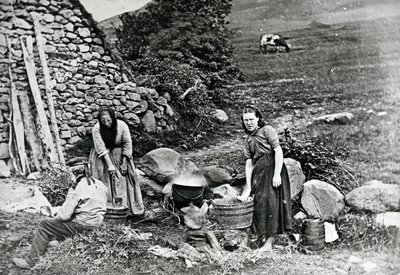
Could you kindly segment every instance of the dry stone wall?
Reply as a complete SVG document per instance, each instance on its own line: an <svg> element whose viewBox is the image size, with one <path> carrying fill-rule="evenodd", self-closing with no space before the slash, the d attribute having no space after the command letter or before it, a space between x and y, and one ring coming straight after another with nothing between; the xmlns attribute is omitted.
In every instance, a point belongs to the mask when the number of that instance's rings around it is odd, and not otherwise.
<svg viewBox="0 0 400 275"><path fill-rule="evenodd" d="M84 136L90 133L92 127L96 122L96 118L99 108L103 106L113 106L120 117L133 127L142 127L151 132L173 130L175 126L175 119L174 112L169 104L169 95L165 94L161 96L154 90L143 87L137 87L127 75L126 71L112 49L108 48L103 35L91 17L77 0L1 0L0 7L0 144L8 142L9 138L8 120L10 109L10 80L8 68L11 64L12 77L18 92L19 100L29 100L30 88L23 58L23 53L20 42L21 37L28 36L35 38L33 18L38 18L42 28L42 33L45 39L45 51L52 83L57 118L63 145L65 149L72 147ZM35 60L37 71L37 78L45 102L44 92L45 88L41 70L40 61L35 47ZM11 60L9 63L9 51L7 45L7 36L11 44Z"/></svg>

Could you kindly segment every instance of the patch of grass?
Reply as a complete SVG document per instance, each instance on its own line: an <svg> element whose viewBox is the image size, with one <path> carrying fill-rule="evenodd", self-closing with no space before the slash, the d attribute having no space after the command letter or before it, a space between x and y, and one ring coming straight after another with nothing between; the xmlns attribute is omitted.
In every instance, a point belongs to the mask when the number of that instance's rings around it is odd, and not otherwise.
<svg viewBox="0 0 400 275"><path fill-rule="evenodd" d="M392 248L390 249L400 248L400 233L398 228L394 227L386 227L377 225L372 214L356 213L349 212L340 216L337 221L337 228L339 233L340 241L338 245L342 247L350 247L357 250L368 249L372 249L381 250L385 248Z"/></svg>
<svg viewBox="0 0 400 275"><path fill-rule="evenodd" d="M182 269L184 265L183 261L172 260L156 257L146 251L152 245L165 246L172 243L178 243L185 235L180 228L172 228L167 224L160 222L156 225L152 224L139 224L134 226L136 233L153 233L153 237L146 241L135 240L135 234L130 233L133 229L129 226L109 223L105 223L100 227L92 231L87 231L62 242L56 247L50 248L35 268L35 274L69 274L73 273L80 274L133 274L146 273L152 270L156 274L160 274L167 270L166 274L172 274L175 268ZM162 235L160 231L168 231L170 235Z"/></svg>
<svg viewBox="0 0 400 275"><path fill-rule="evenodd" d="M39 215L34 215L26 213L9 213L0 211L0 220L1 224L0 231L0 274L9 274L11 263L12 256L13 257L24 255L23 249L27 248L32 238L37 224L41 218Z"/></svg>

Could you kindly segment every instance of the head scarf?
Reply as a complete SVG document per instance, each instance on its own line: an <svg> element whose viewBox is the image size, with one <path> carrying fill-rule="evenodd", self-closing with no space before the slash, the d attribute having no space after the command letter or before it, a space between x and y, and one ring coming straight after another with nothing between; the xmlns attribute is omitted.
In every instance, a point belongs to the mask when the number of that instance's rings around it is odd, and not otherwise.
<svg viewBox="0 0 400 275"><path fill-rule="evenodd" d="M99 112L97 118L99 122L100 128L100 132L102 139L105 144L106 148L111 149L115 148L115 142L117 134L117 121L114 109L108 107L104 107L99 110ZM106 126L101 123L101 116L105 114L109 114L112 120L112 124L111 128L107 128Z"/></svg>

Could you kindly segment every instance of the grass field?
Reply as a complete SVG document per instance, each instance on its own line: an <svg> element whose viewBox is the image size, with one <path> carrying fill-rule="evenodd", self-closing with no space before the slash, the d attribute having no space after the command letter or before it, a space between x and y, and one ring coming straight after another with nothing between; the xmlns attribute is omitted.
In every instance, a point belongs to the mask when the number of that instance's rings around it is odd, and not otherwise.
<svg viewBox="0 0 400 275"><path fill-rule="evenodd" d="M350 151L349 157L343 160L353 168L356 180L350 184L356 186L374 178L385 183L400 184L400 49L400 4L395 0L374 1L370 0L338 0L333 2L318 0L267 1L257 0L235 0L230 24L234 31L235 59L246 75L246 82L230 86L235 101L227 110L231 120L221 127L229 133L229 139L198 151L187 152L186 156L200 165L223 164L243 169L241 146L240 112L243 105L250 102L258 105L268 119L291 114L295 120L307 119L331 113L348 111L356 115L349 124L337 125L313 124L296 132L299 138L318 137L334 147L347 147ZM50 251L39 269L31 272L21 272L10 264L10 258L25 251L40 217L27 214L12 215L0 212L0 220L11 224L11 228L2 232L0 239L1 250L5 252L0 255L0 273L5 274L220 274L229 271L234 274L367 274L360 264L348 263L349 256L357 256L365 263L375 263L376 267L370 274L400 274L399 251L379 246L361 249L339 245L329 246L322 255L309 255L283 250L277 250L255 264L235 258L224 267L209 263L188 270L182 260L170 260L153 256L146 251L153 244L165 245L170 241L180 241L186 234L173 219L158 223L140 223L132 226L143 232L152 232L156 237L145 243L135 242L128 251L128 257L116 262L114 256L102 258L100 263L91 257L81 258L76 256L79 250L68 241ZM271 53L263 55L259 53L258 44L259 35L265 32L279 32L285 37L293 50L289 53ZM105 232L95 244L107 244L107 238L112 239L112 226L107 226ZM360 227L358 234L364 232ZM237 270L232 269L236 263Z"/></svg>

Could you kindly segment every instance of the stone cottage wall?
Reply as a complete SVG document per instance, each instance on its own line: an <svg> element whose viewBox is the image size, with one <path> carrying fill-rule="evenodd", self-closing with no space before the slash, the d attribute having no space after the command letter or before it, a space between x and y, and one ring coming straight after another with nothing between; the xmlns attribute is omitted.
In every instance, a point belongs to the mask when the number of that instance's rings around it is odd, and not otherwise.
<svg viewBox="0 0 400 275"><path fill-rule="evenodd" d="M133 127L142 127L151 132L170 130L174 129L175 122L174 113L169 104L169 95L165 94L161 96L154 90L143 87L137 87L127 76L121 64L103 39L103 34L97 27L91 17L77 0L1 0L0 7L0 144L8 142L8 124L10 97L10 80L8 71L9 65L9 52L7 46L6 35L10 40L12 45L11 56L11 64L13 79L19 95L30 94L30 89L23 58L23 54L19 39L23 36L29 35L35 37L32 17L39 18L42 26L42 34L46 40L45 49L53 89L57 119L64 149L70 148L91 131L92 126L96 123L96 118L99 108L103 106L113 106L120 117ZM42 98L45 102L44 85L39 58L36 53L35 59L38 83L42 92Z"/></svg>

